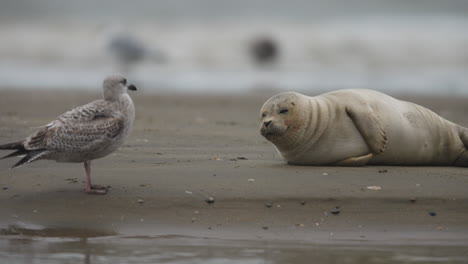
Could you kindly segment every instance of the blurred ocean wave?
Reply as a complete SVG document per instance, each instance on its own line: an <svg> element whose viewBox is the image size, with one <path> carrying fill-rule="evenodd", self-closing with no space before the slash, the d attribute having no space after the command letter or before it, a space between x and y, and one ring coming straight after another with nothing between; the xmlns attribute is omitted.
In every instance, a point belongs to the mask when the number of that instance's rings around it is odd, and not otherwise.
<svg viewBox="0 0 468 264"><path fill-rule="evenodd" d="M194 91L240 92L256 89L319 91L346 88L370 88L389 92L444 93L468 94L468 17L461 16L428 14L416 16L402 15L359 16L294 22L276 18L265 21L217 21L213 23L199 22L138 20L131 23L123 23L95 20L39 20L35 21L7 19L0 24L0 33L2 40L0 46L0 89L96 89L105 74L123 70L108 51L108 44L114 33L124 33L142 43L146 49L160 52L167 59L163 63L147 58L135 63L126 73L148 91ZM278 59L272 65L262 66L255 64L249 52L249 45L258 35L269 36L279 47Z"/></svg>

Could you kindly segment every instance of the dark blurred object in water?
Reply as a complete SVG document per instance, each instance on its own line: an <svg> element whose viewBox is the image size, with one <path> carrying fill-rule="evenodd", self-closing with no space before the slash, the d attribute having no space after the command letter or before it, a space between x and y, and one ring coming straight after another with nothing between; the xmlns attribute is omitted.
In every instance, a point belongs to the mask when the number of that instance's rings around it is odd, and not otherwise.
<svg viewBox="0 0 468 264"><path fill-rule="evenodd" d="M107 46L108 50L111 55L116 61L121 72L127 73L133 65L143 61L145 59L149 59L157 63L162 63L166 62L166 56L162 52L158 50L154 50L147 48L143 42L139 39L132 35L128 33L121 32L111 36L108 40Z"/></svg>
<svg viewBox="0 0 468 264"><path fill-rule="evenodd" d="M253 59L257 64L262 65L273 64L278 60L279 52L279 46L276 40L268 36L260 36L253 40L250 46L250 53Z"/></svg>

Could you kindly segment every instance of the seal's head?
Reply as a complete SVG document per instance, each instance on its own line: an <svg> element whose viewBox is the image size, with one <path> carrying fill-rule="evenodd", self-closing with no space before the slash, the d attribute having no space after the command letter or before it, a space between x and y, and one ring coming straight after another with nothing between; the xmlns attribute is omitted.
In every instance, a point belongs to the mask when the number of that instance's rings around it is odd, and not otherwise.
<svg viewBox="0 0 468 264"><path fill-rule="evenodd" d="M304 96L298 93L292 92L286 92L275 95L266 101L261 110L261 119L260 134L273 143L279 143L283 140L288 139L295 136L296 132L300 127L301 122L297 122L302 119L303 114L300 110L300 105L302 105Z"/></svg>

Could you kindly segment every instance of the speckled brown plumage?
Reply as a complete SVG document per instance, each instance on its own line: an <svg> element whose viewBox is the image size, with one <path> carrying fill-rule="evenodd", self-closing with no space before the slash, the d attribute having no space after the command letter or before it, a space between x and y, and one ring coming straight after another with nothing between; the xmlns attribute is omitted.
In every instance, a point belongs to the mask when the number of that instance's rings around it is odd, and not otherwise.
<svg viewBox="0 0 468 264"><path fill-rule="evenodd" d="M36 131L24 140L4 145L0 145L0 149L12 149L16 151L2 158L26 155L12 167L14 168L39 159L48 159L63 162L84 162L89 184L87 183L87 192L92 192L89 177L91 160L103 157L118 149L124 142L133 126L135 112L133 103L126 89L136 90L135 86L127 84L125 78L119 75L113 75L105 79L103 84L104 92L104 99L98 100L76 108L61 115L55 120Z"/></svg>
<svg viewBox="0 0 468 264"><path fill-rule="evenodd" d="M77 108L63 114L53 121L26 139L24 143L24 147L29 150L40 149L45 149L58 152L87 152L104 146L102 145L112 144L112 140L120 135L124 129L125 121L122 113L113 109L112 104L103 100L99 100Z"/></svg>

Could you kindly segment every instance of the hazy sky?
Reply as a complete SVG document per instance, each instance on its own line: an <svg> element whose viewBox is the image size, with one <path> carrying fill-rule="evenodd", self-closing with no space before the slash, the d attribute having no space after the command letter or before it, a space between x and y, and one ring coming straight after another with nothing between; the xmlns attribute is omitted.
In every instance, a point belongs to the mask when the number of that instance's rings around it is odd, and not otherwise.
<svg viewBox="0 0 468 264"><path fill-rule="evenodd" d="M204 21L224 19L233 20L240 18L249 19L266 19L270 18L290 20L312 20L316 19L370 15L455 15L464 16L468 15L468 0L325 0L217 0L104 0L5 0L0 0L0 18L5 19L43 19L66 18L73 19L118 19L123 21L145 19L167 21L200 20Z"/></svg>

